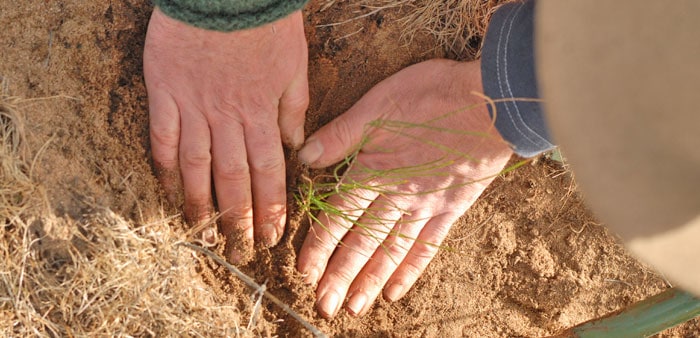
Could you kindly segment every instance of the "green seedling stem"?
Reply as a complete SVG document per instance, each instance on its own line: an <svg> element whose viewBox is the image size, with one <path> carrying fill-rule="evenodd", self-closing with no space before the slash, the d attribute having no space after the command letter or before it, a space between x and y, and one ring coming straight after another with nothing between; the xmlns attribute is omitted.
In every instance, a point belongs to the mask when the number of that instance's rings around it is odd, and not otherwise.
<svg viewBox="0 0 700 338"><path fill-rule="evenodd" d="M316 216L320 213L325 213L331 221L346 225L348 230L373 238L382 245L384 236L393 236L412 240L424 244L450 250L450 248L432 243L425 243L401 233L394 226L394 220L385 219L363 206L362 202L374 203L372 208L378 211L397 211L407 215L409 213L390 202L385 206L377 206L375 202L364 197L358 191L371 192L380 196L410 196L430 194L449 189L454 189L487 180L514 170L525 164L528 160L520 161L506 168L497 174L430 190L404 192L395 188L421 177L443 177L448 175L447 168L459 161L479 162L479 160L468 154L414 134L428 131L481 138L485 140L494 137L486 132L477 132L454 129L436 125L447 117L473 109L480 105L471 105L419 123L382 119L374 120L365 126L364 136L353 152L342 160L332 171L332 175L320 176L313 178L303 177L304 181L299 188L299 193L295 195L295 199L301 210L311 222L318 224L322 230L331 233L327 225ZM435 160L413 166L379 170L367 167L356 161L361 149L368 144L370 132L379 130L414 141L419 141L441 152L443 156ZM341 198L349 208L341 210L327 201L332 195ZM494 100L485 99L495 113ZM372 149L376 151L392 152L392 149ZM334 238L342 246L341 238ZM354 175L342 175L352 171ZM362 222L356 215L362 214ZM478 141L473 147L481 146Z"/></svg>

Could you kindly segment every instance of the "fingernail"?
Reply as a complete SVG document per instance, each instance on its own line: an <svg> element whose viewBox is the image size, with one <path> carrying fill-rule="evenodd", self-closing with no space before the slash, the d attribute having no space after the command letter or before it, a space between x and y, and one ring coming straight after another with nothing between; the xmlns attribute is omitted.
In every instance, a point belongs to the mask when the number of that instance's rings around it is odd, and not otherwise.
<svg viewBox="0 0 700 338"><path fill-rule="evenodd" d="M275 225L271 223L266 223L261 226L261 230L264 243L267 247L271 247L277 244L278 240L278 236L277 229Z"/></svg>
<svg viewBox="0 0 700 338"><path fill-rule="evenodd" d="M394 283L392 283L385 288L384 295L386 299L393 302L394 301L398 300L402 295L404 288L404 286L400 284Z"/></svg>
<svg viewBox="0 0 700 338"><path fill-rule="evenodd" d="M296 149L300 148L303 145L304 141L304 127L303 125L294 130L292 142L292 146Z"/></svg>
<svg viewBox="0 0 700 338"><path fill-rule="evenodd" d="M240 265L243 260L243 255L241 255L241 253L236 250L231 250L228 255L229 259L228 260L230 263L238 265L239 263Z"/></svg>
<svg viewBox="0 0 700 338"><path fill-rule="evenodd" d="M348 311L352 316L356 317L360 315L363 311L368 299L365 293L359 292L352 295L349 300L346 306Z"/></svg>
<svg viewBox="0 0 700 338"><path fill-rule="evenodd" d="M298 156L301 161L307 164L311 164L318 160L322 154L324 150L322 144L316 139L310 138L304 146L299 152Z"/></svg>
<svg viewBox="0 0 700 338"><path fill-rule="evenodd" d="M340 306L340 296L336 292L332 291L324 296L317 304L317 306L322 315L327 318L334 317L338 311Z"/></svg>
<svg viewBox="0 0 700 338"><path fill-rule="evenodd" d="M303 281L305 284L312 285L317 283L319 275L318 270L315 269L311 269L306 273L304 279L303 277Z"/></svg>
<svg viewBox="0 0 700 338"><path fill-rule="evenodd" d="M202 236L202 240L205 246L210 247L216 245L217 239L217 230L211 227L204 230L201 235Z"/></svg>

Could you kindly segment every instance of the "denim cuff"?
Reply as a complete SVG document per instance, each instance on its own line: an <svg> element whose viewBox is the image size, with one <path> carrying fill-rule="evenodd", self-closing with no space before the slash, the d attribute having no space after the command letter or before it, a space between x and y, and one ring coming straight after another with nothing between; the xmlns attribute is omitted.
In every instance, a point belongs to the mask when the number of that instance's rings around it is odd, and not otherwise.
<svg viewBox="0 0 700 338"><path fill-rule="evenodd" d="M544 118L541 102L524 101L518 99L540 99L537 85L534 52L534 22L535 0L504 4L493 15L484 40L481 65L483 86L485 95L494 100L502 100L493 107L489 106L489 111L495 120L495 126L503 138L510 143L515 153L524 157L533 157L554 147Z"/></svg>

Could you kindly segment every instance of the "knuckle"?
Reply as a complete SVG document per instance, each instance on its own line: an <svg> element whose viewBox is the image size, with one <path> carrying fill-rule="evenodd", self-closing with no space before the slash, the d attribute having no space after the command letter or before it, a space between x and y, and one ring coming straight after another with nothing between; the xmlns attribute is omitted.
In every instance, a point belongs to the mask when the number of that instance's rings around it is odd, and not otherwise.
<svg viewBox="0 0 700 338"><path fill-rule="evenodd" d="M284 171L285 167L284 160L279 158L275 157L266 156L266 157L252 161L252 170L260 174L275 174Z"/></svg>
<svg viewBox="0 0 700 338"><path fill-rule="evenodd" d="M151 124L149 128L150 128L150 134L152 145L160 147L177 148L179 141L179 131L177 128L163 125Z"/></svg>
<svg viewBox="0 0 700 338"><path fill-rule="evenodd" d="M404 282L414 280L421 275L423 270L423 266L418 261L412 260L408 260L402 268L403 272L403 278Z"/></svg>
<svg viewBox="0 0 700 338"><path fill-rule="evenodd" d="M235 94L227 93L219 93L213 97L210 103L209 111L214 112L213 120L221 122L225 120L233 120L243 124L247 121L266 116L260 112L266 112L275 111L272 107L272 103L258 95L244 98L235 96Z"/></svg>
<svg viewBox="0 0 700 338"><path fill-rule="evenodd" d="M213 94L209 102L214 111L221 112L240 111L240 108L242 108L242 102L235 92L229 91L228 88L222 87L217 88L219 89L215 89Z"/></svg>
<svg viewBox="0 0 700 338"><path fill-rule="evenodd" d="M249 165L245 162L228 165L215 165L214 169L217 179L221 180L225 182L232 182L236 183L241 182L245 182L249 181L250 174L249 173Z"/></svg>
<svg viewBox="0 0 700 338"><path fill-rule="evenodd" d="M433 258L437 252L438 249L437 244L415 243L417 244L412 248L411 253L415 258L422 259L427 259L429 260Z"/></svg>
<svg viewBox="0 0 700 338"><path fill-rule="evenodd" d="M355 276L349 271L345 269L340 269L329 272L329 281L331 285L337 285L338 282L340 282L339 285L349 286L352 282Z"/></svg>
<svg viewBox="0 0 700 338"><path fill-rule="evenodd" d="M211 163L211 155L209 151L205 149L183 149L180 157L181 163L183 167L192 168L208 167Z"/></svg>
<svg viewBox="0 0 700 338"><path fill-rule="evenodd" d="M286 216L286 208L285 204L273 202L269 205L256 210L256 219L260 219L258 223L274 223L278 222Z"/></svg>
<svg viewBox="0 0 700 338"><path fill-rule="evenodd" d="M308 92L304 93L295 95L291 95L285 98L284 104L286 109L290 111L295 112L305 111L308 107L310 102L310 98Z"/></svg>
<svg viewBox="0 0 700 338"><path fill-rule="evenodd" d="M360 236L360 240L353 244L350 249L364 255L370 255L376 250L377 240L377 235L368 230L361 230Z"/></svg>
<svg viewBox="0 0 700 338"><path fill-rule="evenodd" d="M341 146L342 149L348 149L354 145L351 143L353 139L353 135L352 128L346 120L347 119L336 119L330 123L331 129L331 135L335 138L337 143Z"/></svg>
<svg viewBox="0 0 700 338"><path fill-rule="evenodd" d="M404 239L399 237L393 241L387 244L387 247L384 251L392 260L398 257L404 257L415 240L409 239Z"/></svg>
<svg viewBox="0 0 700 338"><path fill-rule="evenodd" d="M384 284L385 283L385 279L373 272L367 272L361 277L364 279L364 283L365 288L370 287L373 289L377 289L381 288Z"/></svg>

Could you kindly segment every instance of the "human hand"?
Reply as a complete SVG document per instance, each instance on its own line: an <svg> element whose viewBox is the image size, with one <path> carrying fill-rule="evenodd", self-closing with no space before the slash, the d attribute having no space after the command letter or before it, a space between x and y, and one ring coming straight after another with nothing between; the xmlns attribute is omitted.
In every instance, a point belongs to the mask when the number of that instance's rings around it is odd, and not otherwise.
<svg viewBox="0 0 700 338"><path fill-rule="evenodd" d="M367 312L382 289L386 300L395 301L404 296L434 256L452 224L468 209L496 175L500 174L513 152L494 128L483 98L469 93L482 91L479 62L461 63L445 60L431 60L407 68L378 84L349 110L309 137L299 156L305 162L316 168L325 167L342 160L357 147L366 135L366 141L342 180L353 182L368 182L371 187L333 196L327 202L344 211L348 218L322 213L317 217L323 224L314 222L299 253L298 268L305 276L305 283L317 284L317 308L324 317L334 317L347 298L346 310L356 317ZM378 119L405 123L373 123L380 128L365 129L367 124Z"/></svg>
<svg viewBox="0 0 700 338"><path fill-rule="evenodd" d="M149 23L144 52L144 72L149 98L151 145L156 172L169 200L177 205L184 199L184 216L190 225L197 226L210 221L214 213L211 182L213 178L220 218L221 230L227 241L227 259L243 264L251 258L254 238L269 246L276 244L283 233L286 214L285 163L281 140L295 149L303 144L305 111L308 107L307 50L301 12L296 12L273 23L255 28L227 33L199 29L168 17L156 7ZM204 231L204 241L213 241L216 231L212 228Z"/></svg>

